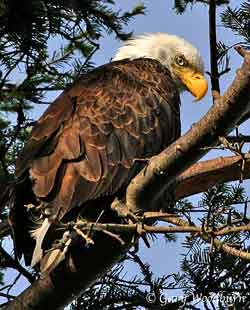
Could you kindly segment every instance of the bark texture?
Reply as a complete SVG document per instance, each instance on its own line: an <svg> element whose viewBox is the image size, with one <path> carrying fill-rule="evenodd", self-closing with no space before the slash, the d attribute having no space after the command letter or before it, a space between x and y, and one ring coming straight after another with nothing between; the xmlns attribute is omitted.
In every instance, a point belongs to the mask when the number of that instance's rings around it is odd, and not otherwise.
<svg viewBox="0 0 250 310"><path fill-rule="evenodd" d="M205 161L199 162L193 165L183 173L176 179L175 196L176 200L190 196L199 193L203 192L215 185L220 183L224 183L239 180L242 178L245 179L250 179L250 155L246 156L245 161L245 166L242 171L242 158L239 154L239 156L221 157Z"/></svg>

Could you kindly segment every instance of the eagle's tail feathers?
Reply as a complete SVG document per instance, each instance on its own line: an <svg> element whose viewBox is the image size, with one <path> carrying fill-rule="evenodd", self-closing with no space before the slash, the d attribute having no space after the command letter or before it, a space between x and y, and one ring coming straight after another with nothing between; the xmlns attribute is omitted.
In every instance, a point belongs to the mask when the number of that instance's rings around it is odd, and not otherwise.
<svg viewBox="0 0 250 310"><path fill-rule="evenodd" d="M43 254L42 247L42 243L47 232L51 224L51 222L49 222L48 218L46 218L40 227L36 229L31 231L31 234L32 238L36 240L36 243L32 258L31 265L33 268L42 258Z"/></svg>

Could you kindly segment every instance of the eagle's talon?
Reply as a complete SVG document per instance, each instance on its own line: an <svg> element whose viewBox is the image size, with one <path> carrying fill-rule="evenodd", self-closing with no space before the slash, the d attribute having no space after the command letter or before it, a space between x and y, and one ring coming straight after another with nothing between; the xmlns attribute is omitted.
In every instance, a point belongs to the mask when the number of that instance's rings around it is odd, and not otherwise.
<svg viewBox="0 0 250 310"><path fill-rule="evenodd" d="M39 208L34 205L30 203L31 204L26 204L23 206L29 210L35 208Z"/></svg>
<svg viewBox="0 0 250 310"><path fill-rule="evenodd" d="M118 198L116 198L111 205L111 209L117 213L118 217L128 220L130 220L134 223L137 223L139 221L137 216L131 211L128 208L125 203L121 202Z"/></svg>

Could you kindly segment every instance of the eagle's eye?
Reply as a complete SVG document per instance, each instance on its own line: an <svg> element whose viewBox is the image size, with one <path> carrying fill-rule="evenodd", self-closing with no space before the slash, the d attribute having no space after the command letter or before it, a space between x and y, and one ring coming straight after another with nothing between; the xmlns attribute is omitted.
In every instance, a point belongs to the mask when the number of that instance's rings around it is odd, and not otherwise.
<svg viewBox="0 0 250 310"><path fill-rule="evenodd" d="M177 65L181 66L185 66L187 63L187 62L184 56L180 55L176 57L175 61Z"/></svg>

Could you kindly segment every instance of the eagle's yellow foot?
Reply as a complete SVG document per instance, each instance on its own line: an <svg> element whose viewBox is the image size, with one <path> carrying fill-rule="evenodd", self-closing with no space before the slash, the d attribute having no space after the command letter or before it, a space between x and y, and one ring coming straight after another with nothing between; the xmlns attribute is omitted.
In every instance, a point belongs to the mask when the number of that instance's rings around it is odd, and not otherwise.
<svg viewBox="0 0 250 310"><path fill-rule="evenodd" d="M145 244L149 249L150 245L147 239L145 232L143 228L145 218L142 216L138 216L128 209L128 207L117 198L116 198L111 205L111 209L115 211L118 215L120 217L126 220L131 223L131 222L138 225L137 231L138 235L142 238ZM136 242L136 238L139 236L134 236L133 241L135 244Z"/></svg>
<svg viewBox="0 0 250 310"><path fill-rule="evenodd" d="M126 220L129 220L133 222L133 223L137 223L139 220L139 219L133 212L129 210L127 206L117 198L116 198L111 205L111 209L116 212L118 216Z"/></svg>

